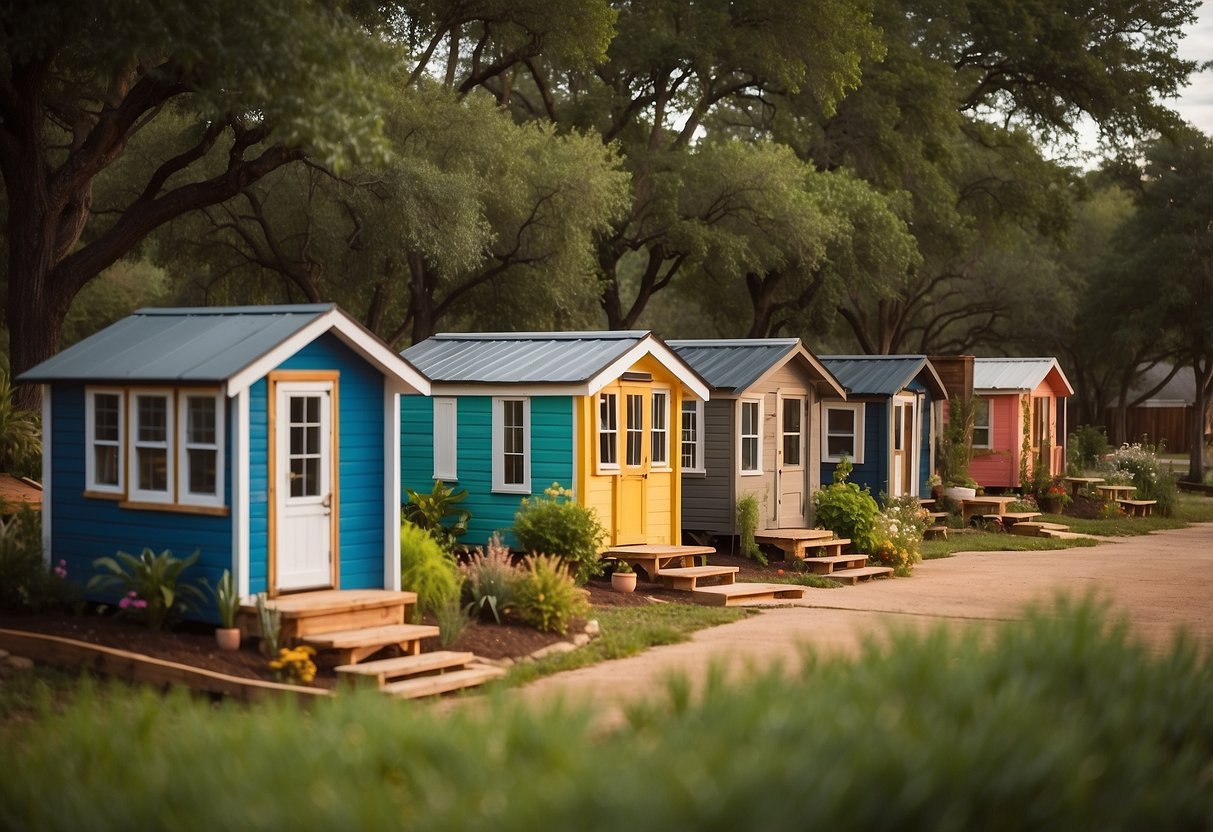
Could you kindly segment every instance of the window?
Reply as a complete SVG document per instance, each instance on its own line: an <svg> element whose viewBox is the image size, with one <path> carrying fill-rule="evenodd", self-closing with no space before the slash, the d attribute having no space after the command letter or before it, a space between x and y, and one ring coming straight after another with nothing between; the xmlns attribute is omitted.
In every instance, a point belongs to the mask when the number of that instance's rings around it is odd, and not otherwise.
<svg viewBox="0 0 1213 832"><path fill-rule="evenodd" d="M651 435L651 454L652 466L656 468L669 468L669 429L668 425L669 415L669 394L665 391L653 391L652 396Z"/></svg>
<svg viewBox="0 0 1213 832"><path fill-rule="evenodd" d="M760 456L761 401L739 401L740 417L740 441L741 473L746 474L761 473Z"/></svg>
<svg viewBox="0 0 1213 832"><path fill-rule="evenodd" d="M787 467L796 467L801 465L802 457L802 438L803 400L799 398L783 398L782 403L782 437L783 465Z"/></svg>
<svg viewBox="0 0 1213 832"><path fill-rule="evenodd" d="M1050 414L1050 399L1043 397L1033 397L1033 424L1032 437L1033 447L1043 448L1045 444L1051 441L1049 428Z"/></svg>
<svg viewBox="0 0 1213 832"><path fill-rule="evenodd" d="M703 403L695 400L682 402L681 419L681 465L684 472L701 472L705 471L703 456L701 427L702 423Z"/></svg>
<svg viewBox="0 0 1213 832"><path fill-rule="evenodd" d="M631 467L639 467L643 465L643 446L644 428L643 424L644 406L644 396L639 394L628 394L625 399L626 403L626 464Z"/></svg>
<svg viewBox="0 0 1213 832"><path fill-rule="evenodd" d="M88 447L86 453L86 488L91 491L106 493L122 494L124 490L122 455L125 424L125 398L122 391L91 389L86 392L86 431Z"/></svg>
<svg viewBox="0 0 1213 832"><path fill-rule="evenodd" d="M453 398L434 398L433 403L433 478L452 481L457 480L457 400Z"/></svg>
<svg viewBox="0 0 1213 832"><path fill-rule="evenodd" d="M511 493L530 493L530 464L529 399L493 399L493 490Z"/></svg>
<svg viewBox="0 0 1213 832"><path fill-rule="evenodd" d="M972 444L974 448L991 448L992 429L990 400L988 398L974 397L973 402L973 417Z"/></svg>
<svg viewBox="0 0 1213 832"><path fill-rule="evenodd" d="M221 394L210 392L202 393L188 392L180 396L178 419L181 438L178 461L178 502L185 504L223 506L223 490L222 449L224 442L224 424Z"/></svg>
<svg viewBox="0 0 1213 832"><path fill-rule="evenodd" d="M823 445L825 450L823 462L840 462L844 455L857 465L863 461L863 445L862 441L863 423L863 404L847 405L826 405L825 410Z"/></svg>
<svg viewBox="0 0 1213 832"><path fill-rule="evenodd" d="M172 486L174 473L172 449L173 445L172 394L164 391L136 391L131 397L132 423L130 457L128 463L130 478L129 500L145 502L173 502Z"/></svg>
<svg viewBox="0 0 1213 832"><path fill-rule="evenodd" d="M617 405L618 397L616 393L602 393L599 397L599 468L618 468L617 444L618 440L618 418Z"/></svg>

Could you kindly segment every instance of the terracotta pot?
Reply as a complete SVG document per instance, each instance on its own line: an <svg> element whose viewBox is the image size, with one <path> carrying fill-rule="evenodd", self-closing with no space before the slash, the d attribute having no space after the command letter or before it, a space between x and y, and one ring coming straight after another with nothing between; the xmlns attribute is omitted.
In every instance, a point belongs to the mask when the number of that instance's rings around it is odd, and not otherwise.
<svg viewBox="0 0 1213 832"><path fill-rule="evenodd" d="M1056 514L1060 513L1063 507L1062 502L1062 497L1042 497L1038 498L1038 503L1043 513Z"/></svg>
<svg viewBox="0 0 1213 832"><path fill-rule="evenodd" d="M240 649L241 636L239 628L216 628L215 634L217 645L222 650L234 651Z"/></svg>
<svg viewBox="0 0 1213 832"><path fill-rule="evenodd" d="M637 583L637 575L635 572L625 573L614 572L611 576L612 587L616 592L630 593L635 591Z"/></svg>

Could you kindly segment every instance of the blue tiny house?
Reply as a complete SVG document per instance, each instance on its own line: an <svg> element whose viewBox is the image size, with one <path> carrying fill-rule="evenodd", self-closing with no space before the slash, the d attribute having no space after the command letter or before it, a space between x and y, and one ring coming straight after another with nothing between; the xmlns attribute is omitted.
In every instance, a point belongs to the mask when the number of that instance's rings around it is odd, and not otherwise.
<svg viewBox="0 0 1213 832"><path fill-rule="evenodd" d="M399 589L399 394L429 392L428 379L334 304L140 310L24 373L18 380L43 384L43 548L49 561L66 560L69 575L83 583L93 573L93 559L119 551L170 550L179 557L202 552L191 576L215 584L225 568L231 571L242 599L263 591L271 595L316 589Z"/></svg>
<svg viewBox="0 0 1213 832"><path fill-rule="evenodd" d="M854 466L850 481L867 487L874 496L884 492L893 497L930 494L927 480L933 471L934 447L947 396L946 388L928 358L920 355L876 356L820 356L821 361L847 391L847 402L824 402L821 424L822 465L821 480L824 485L832 481L835 469L843 457L849 458Z"/></svg>
<svg viewBox="0 0 1213 832"><path fill-rule="evenodd" d="M403 486L427 492L437 478L469 493L464 506L472 512L466 544L483 545L495 531L504 531L507 545L517 544L508 532L523 498L541 494L554 483L572 491L574 500L594 509L607 533L606 546L681 543L681 456L678 450L678 416L683 402L707 399L708 387L667 345L647 331L525 333L439 334L409 348L403 355L431 380L431 397L405 396L402 400L401 474Z"/></svg>

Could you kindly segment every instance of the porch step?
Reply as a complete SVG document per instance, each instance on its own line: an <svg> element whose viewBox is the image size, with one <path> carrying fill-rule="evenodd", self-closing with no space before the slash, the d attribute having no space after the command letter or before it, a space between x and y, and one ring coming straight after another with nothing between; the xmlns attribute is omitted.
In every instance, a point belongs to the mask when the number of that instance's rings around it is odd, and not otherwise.
<svg viewBox="0 0 1213 832"><path fill-rule="evenodd" d="M387 684L381 689L386 693L398 698L411 699L435 695L461 689L475 687L506 675L505 669L489 665L479 665L465 669L436 675L413 678Z"/></svg>
<svg viewBox="0 0 1213 832"><path fill-rule="evenodd" d="M1022 536L1040 536L1039 532L1043 530L1045 524L1038 522L1034 522L1025 521L1016 523L1009 528L1010 533Z"/></svg>
<svg viewBox="0 0 1213 832"><path fill-rule="evenodd" d="M338 666L335 670L339 677L351 683L368 682L382 688L388 681L408 676L437 673L457 668L462 669L476 658L472 652L436 651L434 652L370 661L362 663Z"/></svg>
<svg viewBox="0 0 1213 832"><path fill-rule="evenodd" d="M733 584L698 588L692 594L692 600L697 603L718 606L735 606L753 602L769 601L779 599L800 599L804 596L805 587L789 584L757 583L735 583Z"/></svg>
<svg viewBox="0 0 1213 832"><path fill-rule="evenodd" d="M1084 538L1089 536L1066 530L1061 530L1045 529L1041 531L1040 536L1055 539L1071 540Z"/></svg>
<svg viewBox="0 0 1213 832"><path fill-rule="evenodd" d="M281 618L281 641L288 643L311 635L402 623L416 604L416 592L373 589L361 590L323 590L282 595L267 601L268 606L279 611ZM255 604L241 605L237 621L243 636L249 637L261 635Z"/></svg>
<svg viewBox="0 0 1213 832"><path fill-rule="evenodd" d="M392 624L382 626L316 634L305 637L303 641L319 650L329 650L338 652L338 665L347 665L356 663L389 645L397 645L404 651L415 655L420 653L420 640L439 636L439 627L427 625Z"/></svg>
<svg viewBox="0 0 1213 832"><path fill-rule="evenodd" d="M702 566L663 569L658 572L656 577L669 588L677 590L690 591L696 591L698 580L707 579L719 579L717 584L726 585L735 583L739 567L731 566L714 566L706 565Z"/></svg>
<svg viewBox="0 0 1213 832"><path fill-rule="evenodd" d="M1124 498L1119 498L1117 501L1121 508L1131 516L1150 517L1153 508L1157 502L1156 500L1148 500Z"/></svg>
<svg viewBox="0 0 1213 832"><path fill-rule="evenodd" d="M894 571L891 567L875 566L866 566L860 568L846 569L830 573L829 577L832 579L855 584L860 580L869 580L877 577L892 576Z"/></svg>
<svg viewBox="0 0 1213 832"><path fill-rule="evenodd" d="M782 550L787 557L802 559L806 556L806 550L839 542L831 530L817 529L790 529L770 529L756 532L755 537L756 542L772 545ZM841 544L849 543L849 539Z"/></svg>
<svg viewBox="0 0 1213 832"><path fill-rule="evenodd" d="M836 567L849 568L859 568L865 566L869 556L862 554L807 558L803 562L812 573L822 575L831 575Z"/></svg>

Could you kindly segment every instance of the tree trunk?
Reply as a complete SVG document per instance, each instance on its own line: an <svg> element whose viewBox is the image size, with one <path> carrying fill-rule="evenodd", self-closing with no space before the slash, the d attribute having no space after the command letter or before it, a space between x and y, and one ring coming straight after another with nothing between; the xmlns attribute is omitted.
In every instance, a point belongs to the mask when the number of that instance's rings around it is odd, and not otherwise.
<svg viewBox="0 0 1213 832"><path fill-rule="evenodd" d="M1213 362L1202 372L1201 361L1197 359L1192 362L1195 385L1195 400L1193 410L1192 438L1189 455L1188 481L1202 484L1204 476L1204 459L1205 439L1204 428L1206 411L1209 405L1209 376L1213 368Z"/></svg>

